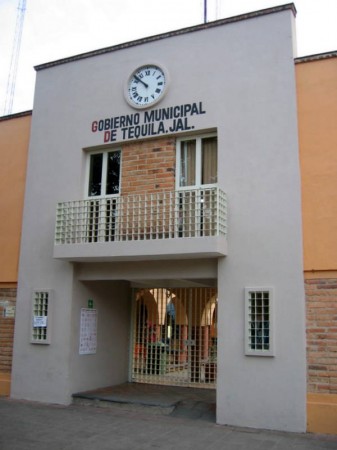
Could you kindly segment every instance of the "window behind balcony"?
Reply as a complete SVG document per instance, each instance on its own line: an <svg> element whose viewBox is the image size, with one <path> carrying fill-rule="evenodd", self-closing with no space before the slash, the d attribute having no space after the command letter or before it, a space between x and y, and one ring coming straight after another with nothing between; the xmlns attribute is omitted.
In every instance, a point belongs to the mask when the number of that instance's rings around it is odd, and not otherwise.
<svg viewBox="0 0 337 450"><path fill-rule="evenodd" d="M86 215L86 233L88 242L114 241L116 232L116 221L118 196L120 192L120 178L121 156L120 150L111 150L104 152L95 152L88 155L87 189L86 194L90 200L87 202L85 211Z"/></svg>
<svg viewBox="0 0 337 450"><path fill-rule="evenodd" d="M182 140L178 141L177 150L177 185L178 189L196 187L217 184L217 136L206 136L204 137L198 137L191 139Z"/></svg>
<svg viewBox="0 0 337 450"><path fill-rule="evenodd" d="M176 185L178 191L176 208L179 212L179 237L190 237L213 236L217 234L217 222L216 218L217 210L217 192L216 188L217 178L217 137L214 135L208 135L178 140L177 145L177 151L176 172L177 174Z"/></svg>
<svg viewBox="0 0 337 450"><path fill-rule="evenodd" d="M88 188L87 195L90 197L117 195L120 191L120 173L121 151L108 151L110 152L94 153L89 156L89 167Z"/></svg>

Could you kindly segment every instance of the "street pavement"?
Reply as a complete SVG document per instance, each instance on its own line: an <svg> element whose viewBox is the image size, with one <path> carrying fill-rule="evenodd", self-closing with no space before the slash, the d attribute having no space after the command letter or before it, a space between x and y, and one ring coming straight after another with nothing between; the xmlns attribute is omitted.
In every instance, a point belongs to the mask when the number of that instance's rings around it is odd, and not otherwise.
<svg viewBox="0 0 337 450"><path fill-rule="evenodd" d="M147 407L137 408L116 403L108 407L80 404L74 404L70 406L61 406L0 398L0 450L124 450L167 449L221 450L337 450L337 436L274 432L216 425L212 420L193 418L189 413L177 415L166 415Z"/></svg>

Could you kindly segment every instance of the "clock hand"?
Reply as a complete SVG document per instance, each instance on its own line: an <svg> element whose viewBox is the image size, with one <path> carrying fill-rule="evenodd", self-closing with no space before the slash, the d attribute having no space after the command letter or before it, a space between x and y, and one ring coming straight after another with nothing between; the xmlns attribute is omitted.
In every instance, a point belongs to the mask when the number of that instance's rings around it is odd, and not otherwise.
<svg viewBox="0 0 337 450"><path fill-rule="evenodd" d="M147 88L148 88L148 84L143 81L136 75L134 75L134 78L141 83Z"/></svg>

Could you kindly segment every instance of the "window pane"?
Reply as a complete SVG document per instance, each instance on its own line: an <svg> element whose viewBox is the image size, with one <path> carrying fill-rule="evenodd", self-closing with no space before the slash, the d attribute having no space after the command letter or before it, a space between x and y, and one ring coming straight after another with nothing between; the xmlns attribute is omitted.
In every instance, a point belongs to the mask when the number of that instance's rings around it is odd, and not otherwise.
<svg viewBox="0 0 337 450"><path fill-rule="evenodd" d="M195 139L190 141L185 141L181 143L180 168L180 186L191 186L195 185L196 181L195 177L196 167L196 143Z"/></svg>
<svg viewBox="0 0 337 450"><path fill-rule="evenodd" d="M107 174L106 191L106 195L119 194L120 176L120 151L115 151L108 153Z"/></svg>
<svg viewBox="0 0 337 450"><path fill-rule="evenodd" d="M96 196L101 195L101 186L102 172L102 168L103 154L94 154L90 156L90 168L89 177L88 196Z"/></svg>
<svg viewBox="0 0 337 450"><path fill-rule="evenodd" d="M202 139L202 184L212 184L217 183L217 137L206 138Z"/></svg>

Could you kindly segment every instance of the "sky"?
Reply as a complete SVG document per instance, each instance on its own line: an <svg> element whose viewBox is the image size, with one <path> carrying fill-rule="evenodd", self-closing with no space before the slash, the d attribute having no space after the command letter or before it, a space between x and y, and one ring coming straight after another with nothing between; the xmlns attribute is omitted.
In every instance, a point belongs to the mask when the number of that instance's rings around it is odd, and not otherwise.
<svg viewBox="0 0 337 450"><path fill-rule="evenodd" d="M199 24L204 21L204 0L27 0L16 80L14 101L11 113L22 112L33 108L35 77L34 66L59 59L157 34ZM297 11L296 24L297 56L309 55L337 50L337 0L294 0ZM8 77L13 49L19 0L0 0L0 116L4 114ZM208 0L207 5L208 15L207 20L211 21L288 3L290 1L260 0Z"/></svg>

